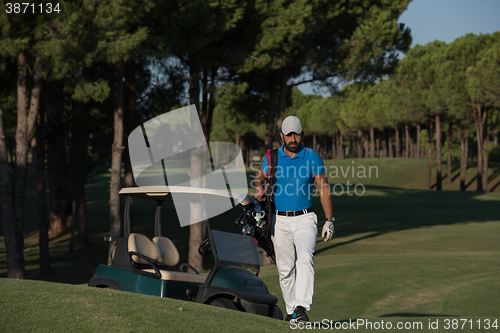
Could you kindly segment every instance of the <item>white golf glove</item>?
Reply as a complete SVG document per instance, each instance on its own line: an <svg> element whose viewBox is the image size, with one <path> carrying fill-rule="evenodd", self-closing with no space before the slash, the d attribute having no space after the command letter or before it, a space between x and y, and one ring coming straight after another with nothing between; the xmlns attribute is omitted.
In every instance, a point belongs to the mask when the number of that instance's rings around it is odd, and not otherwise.
<svg viewBox="0 0 500 333"><path fill-rule="evenodd" d="M324 225L322 231L322 237L324 240L324 242L326 242L330 240L333 236L335 232L334 225L335 224L331 221L327 221Z"/></svg>

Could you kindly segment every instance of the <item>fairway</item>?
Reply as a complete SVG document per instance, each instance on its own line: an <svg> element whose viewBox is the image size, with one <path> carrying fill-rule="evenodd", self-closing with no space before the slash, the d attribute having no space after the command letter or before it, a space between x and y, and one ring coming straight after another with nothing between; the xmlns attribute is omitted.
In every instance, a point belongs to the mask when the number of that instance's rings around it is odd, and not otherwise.
<svg viewBox="0 0 500 333"><path fill-rule="evenodd" d="M309 313L311 321L321 321L327 319L337 321L368 319L375 321L408 322L422 322L425 332L429 321L439 319L444 332L444 319L473 319L477 330L477 319L500 319L498 312L500 305L500 245L498 238L500 231L500 195L496 193L483 194L452 192L431 193L422 191L374 188L368 188L364 196L340 197L334 199L334 210L340 222L336 224L337 233L333 243L325 243L318 237L315 259L316 280L313 307ZM279 285L275 281L276 271L274 267L266 267L263 274L265 282L271 287L271 292L279 293Z"/></svg>
<svg viewBox="0 0 500 333"><path fill-rule="evenodd" d="M500 193L457 192L453 191L429 192L403 184L398 188L398 179L405 183L405 177L391 178L391 174L403 171L409 161L402 161L398 171L397 161L392 161L394 171L379 164L379 178L366 183L364 195L333 195L336 234L332 242L325 243L318 237L315 259L315 293L309 318L324 328L330 324L338 332L353 331L346 325L358 322L360 331L380 331L382 321L396 332L398 324L410 331L437 332L450 332L455 323L468 332L483 331L488 322L500 321L500 248ZM53 287L28 282L0 279L4 295L0 300L0 327L14 327L20 331L46 330L52 321L59 323L53 330L93 331L97 329L123 331L200 331L203 326L208 331L288 331L290 327L284 323L276 323L271 319L202 306L196 304L112 291L95 291L83 286L72 287L59 284ZM72 254L67 254L68 235L52 240L51 251L54 274L44 278L37 274L36 211L30 211L26 226L26 256L28 278L85 285L97 265L105 262L106 243L101 241L108 227L106 188L107 177L103 175L87 188L93 247L86 249L79 248ZM275 266L262 267L260 275L272 293L278 297L280 309L284 309ZM239 233L232 221L241 213L238 208L213 219L216 228ZM423 175L422 168L416 160L415 169L407 179L419 184ZM172 236L178 241L187 241L187 228L174 228ZM0 247L0 275L5 277L5 250L2 236ZM154 212L138 207L135 215L152 222ZM324 217L319 198L314 197L314 208L318 215L320 229ZM169 213L163 213L163 221L169 228L174 226ZM136 314L130 309L139 309L149 303L142 314ZM141 232L149 232L142 221L138 226ZM35 207L36 200L27 199L31 210ZM50 299L50 308L44 309L44 298ZM27 198L34 193L32 182ZM330 179L330 184L346 182ZM328 166L337 161L326 161Z"/></svg>

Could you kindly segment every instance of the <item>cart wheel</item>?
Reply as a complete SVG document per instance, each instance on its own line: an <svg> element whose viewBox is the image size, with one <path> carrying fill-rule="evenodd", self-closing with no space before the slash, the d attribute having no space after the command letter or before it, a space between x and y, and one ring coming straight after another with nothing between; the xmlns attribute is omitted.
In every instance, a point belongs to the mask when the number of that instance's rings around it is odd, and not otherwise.
<svg viewBox="0 0 500 333"><path fill-rule="evenodd" d="M238 310L235 303L230 300L226 298L216 298L209 303L210 305L233 310Z"/></svg>
<svg viewBox="0 0 500 333"><path fill-rule="evenodd" d="M276 305L272 305L274 306L270 306L270 308L269 317L280 320L283 320L283 315L281 309Z"/></svg>

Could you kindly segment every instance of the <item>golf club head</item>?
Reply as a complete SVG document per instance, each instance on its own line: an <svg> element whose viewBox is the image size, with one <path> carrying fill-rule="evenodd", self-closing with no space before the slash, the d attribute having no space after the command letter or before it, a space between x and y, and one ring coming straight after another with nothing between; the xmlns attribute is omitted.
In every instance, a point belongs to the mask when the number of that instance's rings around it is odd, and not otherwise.
<svg viewBox="0 0 500 333"><path fill-rule="evenodd" d="M244 193L240 195L237 200L238 204L241 204L243 206L247 206L251 201L250 197L245 193Z"/></svg>
<svg viewBox="0 0 500 333"><path fill-rule="evenodd" d="M262 219L262 220L259 221L256 226L262 229L264 229L266 222L266 221Z"/></svg>
<svg viewBox="0 0 500 333"><path fill-rule="evenodd" d="M247 235L253 236L254 234L254 230L255 232L254 226L250 226L247 231Z"/></svg>
<svg viewBox="0 0 500 333"><path fill-rule="evenodd" d="M242 215L238 217L235 221L236 226L239 226L242 219L243 219L243 215Z"/></svg>

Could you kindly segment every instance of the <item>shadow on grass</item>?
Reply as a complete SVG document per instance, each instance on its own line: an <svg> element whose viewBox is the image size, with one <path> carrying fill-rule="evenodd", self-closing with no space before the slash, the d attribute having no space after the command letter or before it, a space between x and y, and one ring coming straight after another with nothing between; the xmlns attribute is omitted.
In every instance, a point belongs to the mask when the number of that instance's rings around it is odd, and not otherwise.
<svg viewBox="0 0 500 333"><path fill-rule="evenodd" d="M383 318L400 317L454 317L457 315L443 315L424 313L393 313L389 314L385 314L380 316L379 318Z"/></svg>
<svg viewBox="0 0 500 333"><path fill-rule="evenodd" d="M316 251L315 250L315 254L318 254L327 250L340 246L354 243L358 241L376 237L381 235L383 233L381 232L374 232L372 234L352 239L348 241L333 244L329 246L320 249ZM319 240L321 241L317 241L317 243L321 243L323 241Z"/></svg>
<svg viewBox="0 0 500 333"><path fill-rule="evenodd" d="M492 173L492 174L488 176L488 184L493 183L500 175L500 167L497 162L491 162L489 168L495 168ZM451 182L455 182L454 181L461 176L460 175L459 164L453 162L452 169L452 174L458 170L458 172L452 177ZM477 179L477 173L466 185L467 190ZM445 180L448 178L446 170L443 169L441 179L442 183L445 183ZM500 185L500 181L498 181L493 188L488 191L493 192ZM476 166L475 164L470 164L470 162L467 166L466 170ZM431 189L436 189L437 183L431 185Z"/></svg>
<svg viewBox="0 0 500 333"><path fill-rule="evenodd" d="M499 201L493 197L489 200L476 200L476 197L486 194L482 192L428 191L408 190L376 186L366 186L366 193L362 196L346 196L332 197L334 209L336 236L345 237L362 234L362 236L342 242L330 245L316 251L317 254L336 247L354 243L363 240L380 236L389 233L439 225L453 225L473 222L478 223L498 220L500 215L500 208ZM319 197L315 197L313 201L315 211L318 216L318 227L320 231L323 225L324 215Z"/></svg>
<svg viewBox="0 0 500 333"><path fill-rule="evenodd" d="M494 192L499 185L500 185L500 181L498 182L496 182L498 183L494 185L490 190L490 192Z"/></svg>
<svg viewBox="0 0 500 333"><path fill-rule="evenodd" d="M452 161L452 167L451 174L458 170L458 172L453 176L452 174L451 178L451 182L454 182L456 179L460 177L460 162L458 162L454 161L453 163ZM446 162L443 161L443 165L441 181L444 183L445 180L448 179L447 170L446 172L447 165L446 167ZM467 170L477 165L472 163L468 163L466 169ZM437 185L435 182L431 187L431 189L435 189ZM471 183L470 183L466 186L468 187ZM435 164L434 167L435 169ZM493 177L494 178L497 176Z"/></svg>
<svg viewBox="0 0 500 333"><path fill-rule="evenodd" d="M477 180L477 174L465 185L465 189L468 189L471 184Z"/></svg>
<svg viewBox="0 0 500 333"><path fill-rule="evenodd" d="M451 176L451 182L452 182L458 178L460 174L460 166L459 164L453 163L452 166L451 173L452 175L455 171L459 170L459 171L455 176ZM448 177L447 170L444 169L446 168L446 164L443 165L445 168L443 168L441 180L443 183ZM432 190L433 189L438 185L436 183L431 186Z"/></svg>

